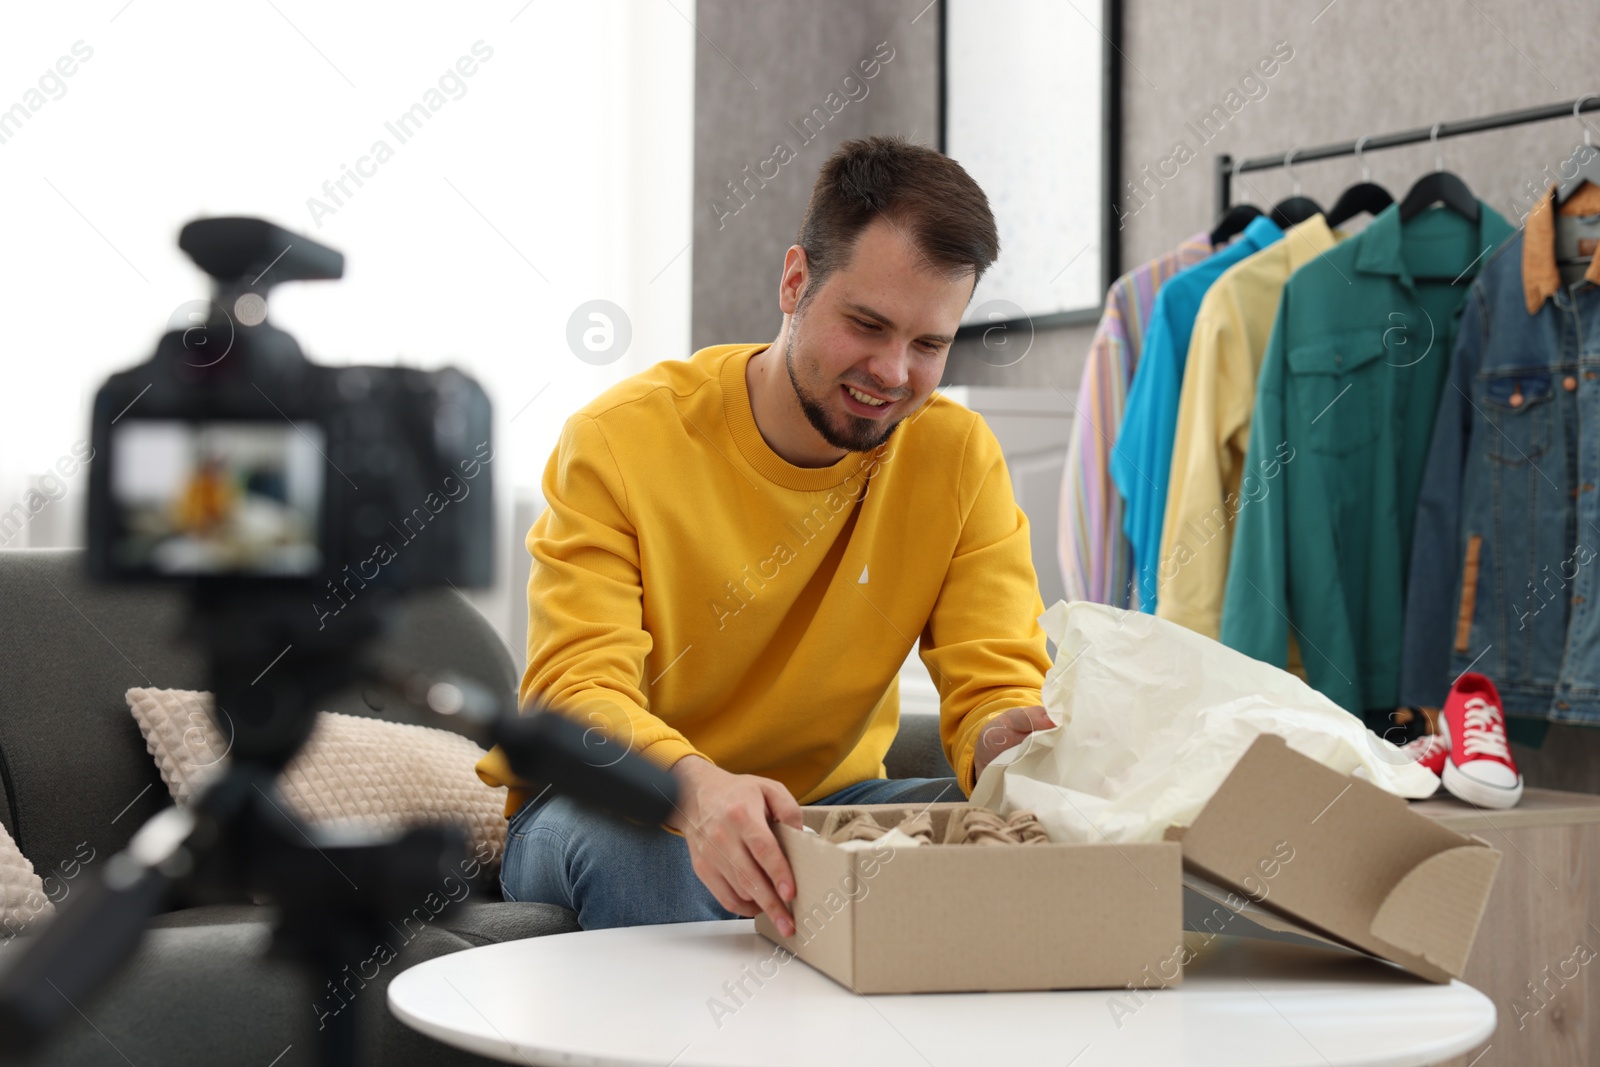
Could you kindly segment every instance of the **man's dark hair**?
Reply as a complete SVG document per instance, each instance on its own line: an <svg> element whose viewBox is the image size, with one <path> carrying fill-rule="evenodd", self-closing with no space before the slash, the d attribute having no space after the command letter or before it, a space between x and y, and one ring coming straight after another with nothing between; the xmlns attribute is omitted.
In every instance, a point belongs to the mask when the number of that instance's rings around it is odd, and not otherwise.
<svg viewBox="0 0 1600 1067"><path fill-rule="evenodd" d="M813 187L796 242L805 250L810 276L800 302L804 304L830 274L849 263L861 232L876 219L883 216L913 243L932 269L953 273L972 271L975 285L999 254L999 239L986 194L958 163L939 152L897 136L876 136L844 142L824 161Z"/></svg>

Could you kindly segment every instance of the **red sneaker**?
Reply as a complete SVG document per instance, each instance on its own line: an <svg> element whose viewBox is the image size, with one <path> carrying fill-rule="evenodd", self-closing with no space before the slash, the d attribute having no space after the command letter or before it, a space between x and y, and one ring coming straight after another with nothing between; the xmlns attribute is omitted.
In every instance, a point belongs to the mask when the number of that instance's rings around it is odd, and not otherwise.
<svg viewBox="0 0 1600 1067"><path fill-rule="evenodd" d="M1441 775L1450 750L1449 742L1441 734L1426 734L1418 737L1400 748L1412 762L1417 763L1437 776Z"/></svg>
<svg viewBox="0 0 1600 1067"><path fill-rule="evenodd" d="M1480 673L1465 673L1453 686L1440 715L1441 734L1449 749L1441 774L1444 787L1460 799L1482 807L1509 808L1521 801L1523 781L1511 754L1500 697L1492 681Z"/></svg>

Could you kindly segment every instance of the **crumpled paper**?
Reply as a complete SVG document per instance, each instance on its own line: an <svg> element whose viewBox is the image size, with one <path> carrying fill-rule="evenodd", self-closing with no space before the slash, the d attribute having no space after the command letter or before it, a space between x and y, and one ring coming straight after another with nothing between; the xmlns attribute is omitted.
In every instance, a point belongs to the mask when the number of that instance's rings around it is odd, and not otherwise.
<svg viewBox="0 0 1600 1067"><path fill-rule="evenodd" d="M887 830L878 838L869 840L861 839L835 843L836 847L850 851L873 849L883 846L894 848L907 847L920 847L925 842L902 832L896 826ZM803 832L818 835L817 831L808 826L803 826Z"/></svg>
<svg viewBox="0 0 1600 1067"><path fill-rule="evenodd" d="M1343 774L1357 772L1385 790L1410 799L1434 793L1438 779L1397 747L1366 729L1363 722L1287 671L1262 663L1175 623L1146 614L1092 603L1057 601L1039 620L1058 648L1042 689L1043 704L1057 727L1035 732L987 764L969 801L1006 814L1025 808L1034 810L1054 842L1126 842L1160 841L1168 825L1189 825L1258 734L1283 735L1289 747Z"/></svg>
<svg viewBox="0 0 1600 1067"><path fill-rule="evenodd" d="M883 847L894 849L905 847L919 847L924 844L920 839L909 836L895 827L887 830L880 837L871 840L859 839L835 843L836 847L844 850L853 851L876 849Z"/></svg>

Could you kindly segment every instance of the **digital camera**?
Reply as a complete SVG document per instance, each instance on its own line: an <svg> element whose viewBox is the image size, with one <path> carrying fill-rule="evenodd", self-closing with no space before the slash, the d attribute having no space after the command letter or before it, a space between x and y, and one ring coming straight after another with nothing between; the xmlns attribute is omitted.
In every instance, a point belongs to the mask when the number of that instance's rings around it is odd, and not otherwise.
<svg viewBox="0 0 1600 1067"><path fill-rule="evenodd" d="M86 552L91 576L99 580L192 580L211 587L305 592L306 611L323 629L369 587L394 593L446 584L485 586L492 580L492 478L479 477L492 459L490 402L476 381L452 367L434 371L378 366L322 366L309 361L294 338L266 321L266 297L273 284L341 277L341 253L254 218L210 218L190 222L180 232L179 247L215 281L215 294L166 331L149 361L111 376L97 392L92 421L93 449Z"/></svg>

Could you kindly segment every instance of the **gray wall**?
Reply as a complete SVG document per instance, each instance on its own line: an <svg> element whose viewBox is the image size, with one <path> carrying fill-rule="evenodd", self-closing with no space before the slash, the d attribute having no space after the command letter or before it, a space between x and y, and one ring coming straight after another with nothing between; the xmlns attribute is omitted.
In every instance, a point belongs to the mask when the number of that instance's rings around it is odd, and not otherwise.
<svg viewBox="0 0 1600 1067"><path fill-rule="evenodd" d="M1120 190L1124 266L1141 262L1213 223L1212 158L1221 150L1246 157L1572 98L1600 88L1592 64L1599 12L1592 0L1484 0L1398 4L1382 0L1182 0L1131 0L1126 4L1123 168L1128 179L1171 156L1180 139L1197 153L1171 180L1148 184L1144 204ZM871 132L901 132L929 144L937 144L937 7L911 22L928 0L821 0L801 5L765 0L700 0L696 84L694 344L769 340L781 324L775 293L784 249L792 242L817 165L838 140ZM1481 198L1512 219L1527 207L1519 189L1567 156L1581 132L1569 120L1441 141L1445 167L1461 175ZM963 344L950 357L945 380L964 384L1076 388L1092 326L1039 330L1027 358L1009 367L989 366ZM847 105L816 140L802 147L786 123L816 105L856 63L886 39L896 51L862 102ZM1209 143L1202 144L1189 128L1282 40L1295 52ZM720 228L710 202L728 194L723 184L769 156L779 138L799 147L794 160ZM1433 149L1423 145L1368 154L1374 179L1401 197L1416 177L1433 167ZM1328 204L1361 173L1352 158L1296 166L1305 194ZM1291 192L1283 172L1241 175L1235 198L1267 207Z"/></svg>
<svg viewBox="0 0 1600 1067"><path fill-rule="evenodd" d="M777 293L784 252L794 241L812 183L823 160L842 140L878 133L899 133L932 147L938 144L938 10L925 0L820 0L796 4L769 0L698 0L695 87L693 345L771 341L782 325ZM843 84L885 41L893 52L874 77ZM794 154L790 162L771 161L780 142ZM828 118L802 128L804 118L819 107ZM728 181L743 187L742 200L729 191Z"/></svg>
<svg viewBox="0 0 1600 1067"><path fill-rule="evenodd" d="M1592 54L1600 11L1592 0L1488 0L1395 4L1372 0L1294 3L1234 0L1191 0L1180 7L1144 0L1128 4L1123 166L1127 177L1169 155L1178 140L1198 141L1185 127L1222 98L1246 71L1279 41L1288 41L1295 54L1267 83L1267 95L1244 106L1217 137L1125 223L1124 262L1131 264L1156 254L1187 233L1209 225L1213 192L1212 159L1218 151L1251 156L1554 102L1600 90ZM1581 136L1579 124L1570 119L1440 141L1445 167L1463 176L1479 197L1515 222L1527 205L1516 189L1568 155ZM1374 178L1398 197L1435 162L1432 148L1424 144L1368 154ZM1327 205L1361 173L1353 158L1295 166L1306 194ZM1276 170L1241 175L1236 197L1267 207L1292 191L1288 176ZM1125 212L1137 204L1124 195L1118 199ZM1586 118L1600 130L1600 115Z"/></svg>

